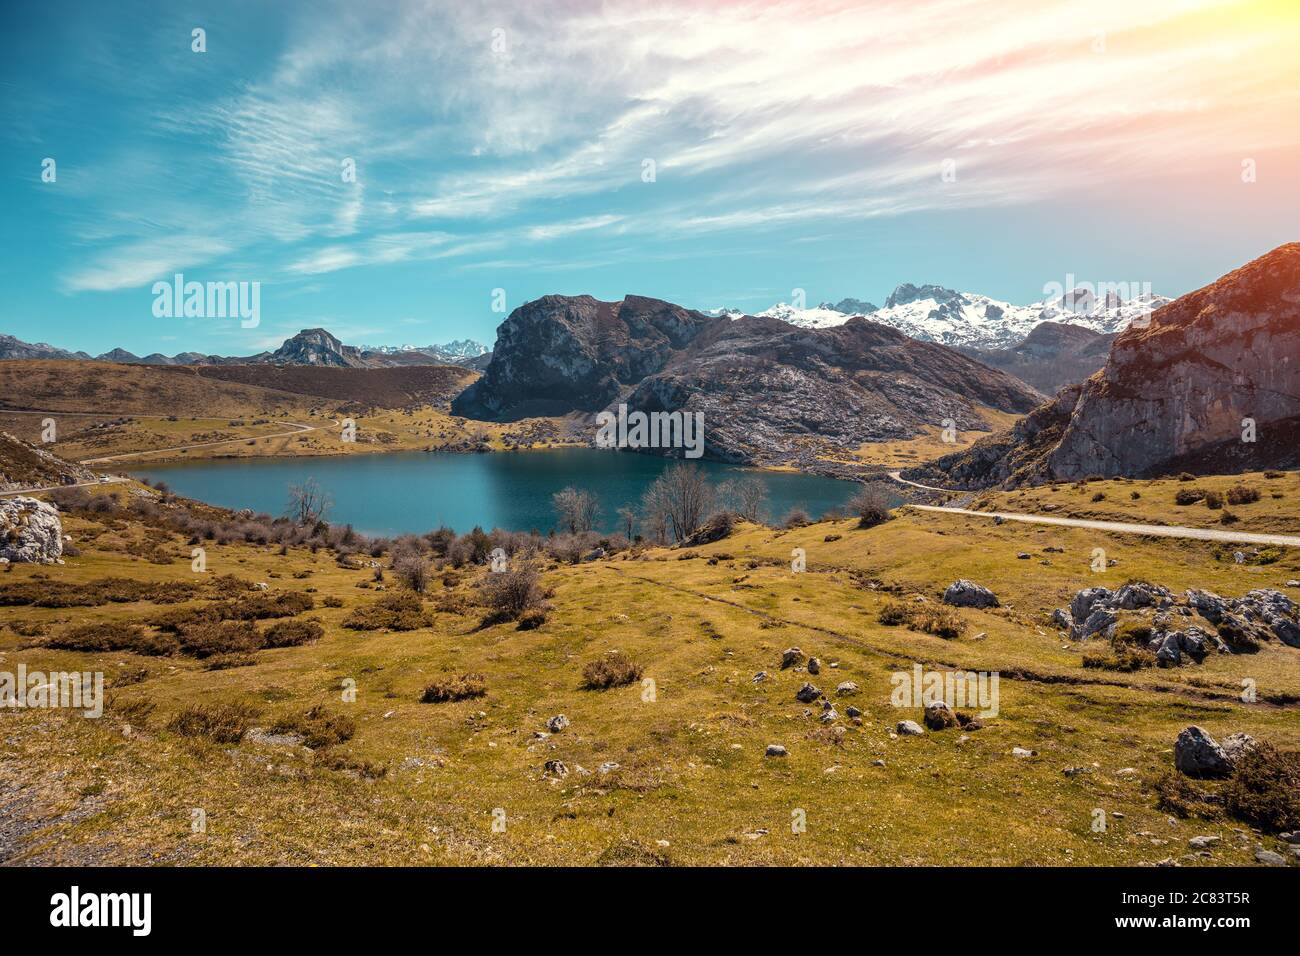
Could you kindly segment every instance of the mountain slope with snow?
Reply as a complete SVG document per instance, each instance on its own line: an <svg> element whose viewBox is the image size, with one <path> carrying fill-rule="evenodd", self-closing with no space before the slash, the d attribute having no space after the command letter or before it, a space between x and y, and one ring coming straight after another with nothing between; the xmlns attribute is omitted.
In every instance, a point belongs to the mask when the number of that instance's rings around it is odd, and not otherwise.
<svg viewBox="0 0 1300 956"><path fill-rule="evenodd" d="M975 293L964 293L938 286L902 284L891 293L884 306L871 311L845 312L839 308L857 300L844 300L834 305L825 302L815 308L799 309L783 302L756 314L776 318L801 328L824 328L842 325L855 313L895 329L914 339L967 348L988 349L1009 348L1023 342L1040 322L1048 321L1079 326L1106 336L1121 331L1171 300L1166 297L1145 292L1127 301L1111 292L1099 298L1083 286L1052 300L1020 306ZM733 310L723 310L734 317L742 314Z"/></svg>

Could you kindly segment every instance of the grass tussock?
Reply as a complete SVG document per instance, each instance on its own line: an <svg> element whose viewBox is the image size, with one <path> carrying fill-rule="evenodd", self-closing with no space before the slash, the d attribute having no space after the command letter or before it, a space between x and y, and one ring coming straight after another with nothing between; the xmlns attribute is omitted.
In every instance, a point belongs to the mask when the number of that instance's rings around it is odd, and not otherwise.
<svg viewBox="0 0 1300 956"><path fill-rule="evenodd" d="M622 651L612 651L588 663L583 669L583 687L590 690L605 689L627 685L640 680L643 672L642 666L634 662Z"/></svg>
<svg viewBox="0 0 1300 956"><path fill-rule="evenodd" d="M236 744L242 741L252 721L259 714L257 708L241 703L214 703L193 705L178 712L168 724L168 730L181 736L193 738L203 738L218 744Z"/></svg>
<svg viewBox="0 0 1300 956"><path fill-rule="evenodd" d="M485 696L487 692L486 678L479 674L463 674L458 676L444 676L425 687L420 699L422 703L444 703L477 698Z"/></svg>
<svg viewBox="0 0 1300 956"><path fill-rule="evenodd" d="M878 617L879 622L887 626L905 626L910 629L932 634L948 640L959 638L966 632L967 624L955 611L932 604L910 604L892 603L884 606L880 611Z"/></svg>
<svg viewBox="0 0 1300 956"><path fill-rule="evenodd" d="M304 745L315 750L345 742L355 736L356 722L352 717L327 711L323 706L317 705L304 712L282 717L275 722L270 729L273 734L294 734L302 737Z"/></svg>

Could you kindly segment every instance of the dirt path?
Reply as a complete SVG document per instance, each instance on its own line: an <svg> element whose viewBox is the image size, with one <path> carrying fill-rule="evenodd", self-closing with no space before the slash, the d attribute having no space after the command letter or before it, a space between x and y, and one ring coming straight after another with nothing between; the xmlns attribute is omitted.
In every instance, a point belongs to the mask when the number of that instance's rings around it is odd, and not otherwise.
<svg viewBox="0 0 1300 956"><path fill-rule="evenodd" d="M918 510L1023 522L1082 528L1117 533L1135 534L1220 542L1300 547L1300 536L1163 525L1154 525L1057 517L1021 513L976 511L960 507L908 504L904 506ZM892 471L887 474L897 482L926 490L949 494L961 493L922 484L902 478L900 472Z"/></svg>
<svg viewBox="0 0 1300 956"><path fill-rule="evenodd" d="M292 427L294 431L252 436L244 436L230 439L153 449L102 457L81 460L78 464L87 465L100 464L156 454L160 454L254 440L259 441L298 435L324 427L284 421L273 421L273 423Z"/></svg>
<svg viewBox="0 0 1300 956"><path fill-rule="evenodd" d="M62 489L86 487L125 482L129 479L113 476L107 477L93 481L47 486L0 492L0 497L25 495Z"/></svg>

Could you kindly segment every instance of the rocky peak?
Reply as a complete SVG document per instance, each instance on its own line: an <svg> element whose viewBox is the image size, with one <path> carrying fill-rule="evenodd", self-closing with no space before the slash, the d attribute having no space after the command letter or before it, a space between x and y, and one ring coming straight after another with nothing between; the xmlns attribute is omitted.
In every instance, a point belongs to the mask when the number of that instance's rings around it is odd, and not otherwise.
<svg viewBox="0 0 1300 956"><path fill-rule="evenodd" d="M929 284L918 286L908 283L904 283L895 288L886 301L885 308L887 309L921 300L932 299L941 306L953 302L960 304L965 303L965 298L961 293L937 285Z"/></svg>
<svg viewBox="0 0 1300 956"><path fill-rule="evenodd" d="M284 364L300 364L342 367L359 367L364 365L356 348L343 345L341 341L323 328L304 329L286 341L269 356L269 361Z"/></svg>

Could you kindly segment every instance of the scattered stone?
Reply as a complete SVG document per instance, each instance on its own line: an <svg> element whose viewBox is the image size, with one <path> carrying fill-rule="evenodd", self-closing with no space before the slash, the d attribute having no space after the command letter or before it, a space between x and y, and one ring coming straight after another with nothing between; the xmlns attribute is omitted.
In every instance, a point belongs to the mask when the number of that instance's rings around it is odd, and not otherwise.
<svg viewBox="0 0 1300 956"><path fill-rule="evenodd" d="M568 775L569 769L563 761L553 759L545 762L544 767L544 774L556 777L563 777Z"/></svg>
<svg viewBox="0 0 1300 956"><path fill-rule="evenodd" d="M1232 765L1221 746L1205 731L1198 726L1192 725L1180 732L1175 743L1174 752L1175 769L1189 777L1202 778L1226 777L1231 774Z"/></svg>
<svg viewBox="0 0 1300 956"><path fill-rule="evenodd" d="M551 733L558 733L564 730L570 723L567 717L562 713L551 718L547 723L547 727Z"/></svg>
<svg viewBox="0 0 1300 956"><path fill-rule="evenodd" d="M1011 752L1013 756L1020 758L1027 758L1036 757L1039 753L1035 750L1022 748L1017 746L1013 748Z"/></svg>
<svg viewBox="0 0 1300 956"><path fill-rule="evenodd" d="M807 664L807 669L810 674L816 675L820 673L820 661L815 657L810 657Z"/></svg>
<svg viewBox="0 0 1300 956"><path fill-rule="evenodd" d="M750 682L757 684L768 679L768 673L761 671L754 675Z"/></svg>
<svg viewBox="0 0 1300 956"><path fill-rule="evenodd" d="M851 681L846 681L839 684L836 689L837 696L849 696L858 692L859 688L855 682Z"/></svg>
<svg viewBox="0 0 1300 956"><path fill-rule="evenodd" d="M943 602L951 605L961 607L986 608L999 606L998 598L987 588L965 579L960 579L948 586L943 595Z"/></svg>
<svg viewBox="0 0 1300 956"><path fill-rule="evenodd" d="M1217 836L1211 835L1199 835L1191 838L1188 842L1189 848L1200 850L1207 849L1219 843L1221 839Z"/></svg>
<svg viewBox="0 0 1300 956"><path fill-rule="evenodd" d="M597 772L603 775L611 772L620 768L620 764L612 761L607 761L598 766Z"/></svg>
<svg viewBox="0 0 1300 956"><path fill-rule="evenodd" d="M1069 612L1062 608L1058 608L1053 611L1051 619L1052 624L1060 628L1069 629L1074 624Z"/></svg>
<svg viewBox="0 0 1300 956"><path fill-rule="evenodd" d="M792 647L783 652L781 664L781 670L800 665L804 662L805 656L801 650L797 647Z"/></svg>
<svg viewBox="0 0 1300 956"><path fill-rule="evenodd" d="M1032 556L1026 552L1021 552L1017 554L1017 559L1022 560L1029 560Z"/></svg>
<svg viewBox="0 0 1300 956"><path fill-rule="evenodd" d="M769 744L766 749L765 754L766 757L784 757L788 754L787 750L784 746L776 744Z"/></svg>
<svg viewBox="0 0 1300 956"><path fill-rule="evenodd" d="M913 736L922 735L926 732L922 727L913 721L909 720L899 721L896 727L896 732L898 736Z"/></svg>
<svg viewBox="0 0 1300 956"><path fill-rule="evenodd" d="M823 712L819 719L823 724L830 724L839 719L838 713L832 708L823 711Z"/></svg>
<svg viewBox="0 0 1300 956"><path fill-rule="evenodd" d="M862 715L862 711L856 707L851 705L846 708L846 715L850 718L860 718Z"/></svg>
<svg viewBox="0 0 1300 956"><path fill-rule="evenodd" d="M882 759L876 759L872 761L872 766L877 767L886 767L886 762Z"/></svg>
<svg viewBox="0 0 1300 956"><path fill-rule="evenodd" d="M1076 767L1063 768L1063 774L1068 777L1073 777L1078 775L1092 772L1092 768L1087 766L1076 766Z"/></svg>
<svg viewBox="0 0 1300 956"><path fill-rule="evenodd" d="M802 703L808 704L818 699L821 695L821 691L812 684L805 682L796 694L796 699Z"/></svg>
<svg viewBox="0 0 1300 956"><path fill-rule="evenodd" d="M1285 866L1286 862L1285 858L1276 852L1260 848L1256 850L1254 857L1257 862L1263 865L1270 866Z"/></svg>

